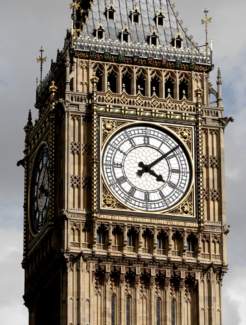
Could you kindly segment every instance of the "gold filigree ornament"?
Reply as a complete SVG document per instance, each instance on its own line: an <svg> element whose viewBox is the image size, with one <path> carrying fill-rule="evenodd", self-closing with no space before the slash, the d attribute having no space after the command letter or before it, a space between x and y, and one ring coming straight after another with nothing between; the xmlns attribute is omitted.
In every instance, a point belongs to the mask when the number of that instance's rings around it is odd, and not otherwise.
<svg viewBox="0 0 246 325"><path fill-rule="evenodd" d="M121 121L120 121L109 119L105 119L107 120L103 120L103 142L105 142L106 138L112 134L115 131L122 125L126 123L127 122Z"/></svg>

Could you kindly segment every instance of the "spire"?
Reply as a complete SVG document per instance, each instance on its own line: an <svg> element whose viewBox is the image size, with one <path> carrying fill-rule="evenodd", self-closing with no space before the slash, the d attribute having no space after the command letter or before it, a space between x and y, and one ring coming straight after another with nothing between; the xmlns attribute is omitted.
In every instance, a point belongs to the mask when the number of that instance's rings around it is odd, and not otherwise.
<svg viewBox="0 0 246 325"><path fill-rule="evenodd" d="M217 106L218 108L223 106L222 97L222 77L220 68L218 68L217 73Z"/></svg>
<svg viewBox="0 0 246 325"><path fill-rule="evenodd" d="M24 128L24 129L27 134L33 126L32 117L31 109L30 111L29 109L27 123Z"/></svg>

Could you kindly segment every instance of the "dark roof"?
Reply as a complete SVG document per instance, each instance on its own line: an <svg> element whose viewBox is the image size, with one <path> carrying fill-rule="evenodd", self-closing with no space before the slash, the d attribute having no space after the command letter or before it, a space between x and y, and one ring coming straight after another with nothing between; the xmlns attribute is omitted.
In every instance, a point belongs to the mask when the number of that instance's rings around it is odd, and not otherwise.
<svg viewBox="0 0 246 325"><path fill-rule="evenodd" d="M175 9L175 5L168 0L80 0L80 7L82 8L81 21L81 32L75 44L76 49L85 51L108 52L115 54L121 54L129 56L150 57L164 59L206 64L211 64L210 59L210 54L207 58L205 54L201 49L192 39L184 27L178 13ZM127 43L121 40L121 32L126 29L129 33L129 40ZM177 36L182 38L182 48L173 46L173 42ZM114 10L114 19L109 19L105 13L111 6ZM150 45L150 37L153 33L157 35L158 40L156 45ZM133 22L132 15L133 12L139 13L139 23ZM156 17L161 14L164 16L163 25L158 25ZM96 32L99 28L103 28L103 39L97 37ZM74 3L78 1L74 0Z"/></svg>

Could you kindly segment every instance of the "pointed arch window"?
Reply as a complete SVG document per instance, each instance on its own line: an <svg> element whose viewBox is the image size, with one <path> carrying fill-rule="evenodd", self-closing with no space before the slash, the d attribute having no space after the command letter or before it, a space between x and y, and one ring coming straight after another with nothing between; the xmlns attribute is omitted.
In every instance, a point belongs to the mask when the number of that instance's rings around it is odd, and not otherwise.
<svg viewBox="0 0 246 325"><path fill-rule="evenodd" d="M98 79L97 86L97 91L102 92L103 90L103 77L104 75L103 70L103 66L97 66L95 70L95 74Z"/></svg>
<svg viewBox="0 0 246 325"><path fill-rule="evenodd" d="M158 251L159 254L163 254L163 255L167 254L168 244L168 237L166 233L162 231L162 232L159 233L157 237Z"/></svg>
<svg viewBox="0 0 246 325"><path fill-rule="evenodd" d="M180 80L179 85L179 98L180 100L184 99L188 99L189 97L189 80L188 82L187 78L182 78L182 80Z"/></svg>
<svg viewBox="0 0 246 325"><path fill-rule="evenodd" d="M177 325L177 304L176 299L172 299L171 308L171 325Z"/></svg>
<svg viewBox="0 0 246 325"><path fill-rule="evenodd" d="M97 230L97 241L99 248L100 248L104 249L106 246L108 237L108 233L107 228L103 225L101 225Z"/></svg>
<svg viewBox="0 0 246 325"><path fill-rule="evenodd" d="M117 91L118 74L116 70L114 68L110 68L112 69L108 71L108 89L112 91L114 93L118 92Z"/></svg>
<svg viewBox="0 0 246 325"><path fill-rule="evenodd" d="M137 81L136 79L137 85L136 83L137 92L143 95L144 97L146 93L146 77L144 72L142 71L140 71L137 76Z"/></svg>
<svg viewBox="0 0 246 325"><path fill-rule="evenodd" d="M174 98L174 79L170 76L166 79L165 86L165 96L168 97Z"/></svg>
<svg viewBox="0 0 246 325"><path fill-rule="evenodd" d="M111 306L111 325L117 325L117 299L116 294L114 294L112 295Z"/></svg>
<svg viewBox="0 0 246 325"><path fill-rule="evenodd" d="M128 232L127 234L128 248L129 251L136 252L138 247L137 248L138 244L138 236L137 231L133 228L131 228Z"/></svg>
<svg viewBox="0 0 246 325"><path fill-rule="evenodd" d="M198 242L196 237L194 236L196 235L190 234L187 238L187 252L188 256L193 257L195 257L197 249L197 242Z"/></svg>
<svg viewBox="0 0 246 325"><path fill-rule="evenodd" d="M127 94L131 94L133 93L132 86L132 80L133 80L132 75L132 73L133 75L132 70L128 69L126 69L123 71L122 84L122 91L126 92Z"/></svg>
<svg viewBox="0 0 246 325"><path fill-rule="evenodd" d="M158 297L156 301L156 322L157 320L156 324L158 325L161 325L162 323L162 301L160 297Z"/></svg>
<svg viewBox="0 0 246 325"><path fill-rule="evenodd" d="M183 251L183 239L181 233L177 231L178 232L175 232L172 238L173 242L173 255L176 256L181 256Z"/></svg>
<svg viewBox="0 0 246 325"><path fill-rule="evenodd" d="M132 297L129 295L128 294L126 301L126 325L132 325Z"/></svg>
<svg viewBox="0 0 246 325"><path fill-rule="evenodd" d="M153 234L150 229L146 229L143 234L143 252L151 254L153 250Z"/></svg>
<svg viewBox="0 0 246 325"><path fill-rule="evenodd" d="M112 235L113 233L113 238L112 249L116 251L118 251L122 249L123 245L123 232L121 228L117 226L113 229Z"/></svg>
<svg viewBox="0 0 246 325"><path fill-rule="evenodd" d="M159 75L157 74L153 76L151 80L151 96L152 96L156 95L154 96L160 97L160 91L161 79Z"/></svg>

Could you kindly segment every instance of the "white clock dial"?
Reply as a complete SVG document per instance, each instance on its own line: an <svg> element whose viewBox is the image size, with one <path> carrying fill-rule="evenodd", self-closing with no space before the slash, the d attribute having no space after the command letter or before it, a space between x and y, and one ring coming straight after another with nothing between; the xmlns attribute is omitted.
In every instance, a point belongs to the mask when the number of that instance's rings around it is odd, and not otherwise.
<svg viewBox="0 0 246 325"><path fill-rule="evenodd" d="M134 209L146 211L162 211L170 208L177 204L185 195L189 187L191 179L191 171L187 153L181 144L171 135L164 130L147 124L142 124L125 128L113 135L107 143L103 151L102 168L105 182L113 194L120 202L129 207Z"/></svg>

